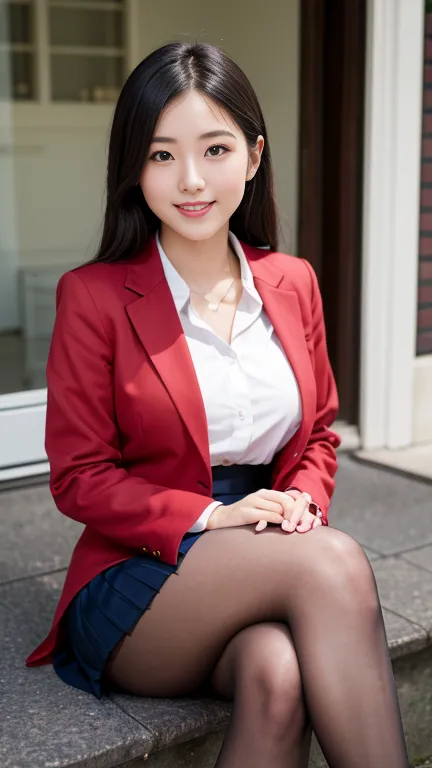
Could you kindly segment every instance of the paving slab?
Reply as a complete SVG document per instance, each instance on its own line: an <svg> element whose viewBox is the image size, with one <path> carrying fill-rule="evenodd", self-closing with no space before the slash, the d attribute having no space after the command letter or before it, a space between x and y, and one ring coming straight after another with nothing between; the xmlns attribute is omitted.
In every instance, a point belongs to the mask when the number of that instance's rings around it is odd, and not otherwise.
<svg viewBox="0 0 432 768"><path fill-rule="evenodd" d="M382 606L388 609L421 627L428 632L432 632L432 575L400 557L387 557L372 564L377 584Z"/></svg>
<svg viewBox="0 0 432 768"><path fill-rule="evenodd" d="M56 674L51 665L29 669L24 666L25 657L48 630L64 574L54 574L48 577L42 577L6 584L0 587L1 642L0 687L2 694L0 701L0 719L1 725L0 763L2 768L51 768L68 765L97 768L109 768L142 755L152 748L153 736L141 725L129 717L107 698L99 701L92 695L67 686Z"/></svg>
<svg viewBox="0 0 432 768"><path fill-rule="evenodd" d="M55 674L51 667L33 670L15 669L13 679L0 670L0 682L2 693L0 704L1 731L0 762L2 768L53 768L57 766L78 766L82 768L111 768L142 755L151 749L152 739L145 729L122 712L108 699L98 701L92 695L67 687Z"/></svg>
<svg viewBox="0 0 432 768"><path fill-rule="evenodd" d="M365 553L369 560L370 562L375 561L381 557L383 556L378 553L374 552L367 547L363 547L363 549Z"/></svg>
<svg viewBox="0 0 432 768"><path fill-rule="evenodd" d="M432 647L428 647L420 652L394 660L393 667L404 730L409 754L413 768L423 763L432 751Z"/></svg>
<svg viewBox="0 0 432 768"><path fill-rule="evenodd" d="M387 470L369 466L356 460L352 456L341 453L339 457L339 468L336 479L336 488L329 514L331 525L344 531L375 553L386 555L392 555L422 546L432 545L432 486L422 481L398 475Z"/></svg>
<svg viewBox="0 0 432 768"><path fill-rule="evenodd" d="M0 584L0 607L2 619L0 631L0 638L2 650L0 657L0 670L22 667L28 654L41 642L48 633L63 584L66 571L54 573L4 584Z"/></svg>
<svg viewBox="0 0 432 768"><path fill-rule="evenodd" d="M0 583L30 575L34 575L67 567L74 545L84 527L61 514L54 505L48 486L42 485L18 490L0 491Z"/></svg>
<svg viewBox="0 0 432 768"><path fill-rule="evenodd" d="M432 443L423 443L418 445L413 445L406 448L393 450L387 449L381 449L369 451L361 449L357 453L358 458L367 462L389 467L399 471L407 473L413 476L418 476L432 482Z"/></svg>
<svg viewBox="0 0 432 768"><path fill-rule="evenodd" d="M119 694L113 694L109 697L126 713L130 715L138 722L144 725L146 729L152 736L154 749L158 750L197 738L209 732L219 730L227 724L231 711L231 704L216 697L199 696L195 697L183 697L175 699L143 698Z"/></svg>
<svg viewBox="0 0 432 768"><path fill-rule="evenodd" d="M432 545L427 545L429 546L419 548L419 549L403 554L402 557L409 562L432 573Z"/></svg>
<svg viewBox="0 0 432 768"><path fill-rule="evenodd" d="M402 616L383 607L383 615L389 649L392 660L418 651L430 645L430 639L426 630L422 627L410 621Z"/></svg>

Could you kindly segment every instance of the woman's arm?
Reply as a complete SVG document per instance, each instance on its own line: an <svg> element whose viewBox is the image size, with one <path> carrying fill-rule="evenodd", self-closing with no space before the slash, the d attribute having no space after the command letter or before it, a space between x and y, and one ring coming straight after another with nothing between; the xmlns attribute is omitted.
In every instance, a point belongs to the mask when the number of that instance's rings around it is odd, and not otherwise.
<svg viewBox="0 0 432 768"><path fill-rule="evenodd" d="M51 469L50 487L55 503L61 512L125 546L138 550L145 546L151 550L159 550L162 560L175 562L178 547L184 534L200 516L211 500L208 496L152 484L141 478L132 476L121 466L122 456L114 409L113 350L90 292L78 273L70 271L60 280L57 291L57 311L47 368L48 395L46 429L46 447Z"/></svg>
<svg viewBox="0 0 432 768"><path fill-rule="evenodd" d="M315 419L311 435L302 457L291 472L286 472L286 461L276 461L273 487L281 491L289 487L295 487L304 492L308 492L321 509L325 520L331 497L335 486L334 477L337 467L336 449L340 444L340 437L329 428L336 418L338 407L338 397L335 383L328 356L321 296L315 272L307 261L302 260L309 272L311 283L311 343L313 347L311 359L315 375L317 394L317 403ZM284 454L282 450L279 459Z"/></svg>

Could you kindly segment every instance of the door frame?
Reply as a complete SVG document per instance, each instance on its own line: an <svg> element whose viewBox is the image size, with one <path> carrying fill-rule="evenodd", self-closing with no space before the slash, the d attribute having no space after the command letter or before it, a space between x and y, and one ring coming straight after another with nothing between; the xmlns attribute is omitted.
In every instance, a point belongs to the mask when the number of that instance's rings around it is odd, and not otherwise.
<svg viewBox="0 0 432 768"><path fill-rule="evenodd" d="M411 445L414 437L417 301L421 164L421 150L425 5L423 0L369 0L368 14L367 53L363 254L360 416L362 445L367 450L382 448L396 449Z"/></svg>
<svg viewBox="0 0 432 768"><path fill-rule="evenodd" d="M351 0L349 7L345 0L309 0L301 5L300 100L300 143L298 253L310 261L318 275L324 306L329 354L338 386L341 418L351 424L358 424L359 409L361 244L362 222L362 186L364 86L366 39L366 0Z"/></svg>

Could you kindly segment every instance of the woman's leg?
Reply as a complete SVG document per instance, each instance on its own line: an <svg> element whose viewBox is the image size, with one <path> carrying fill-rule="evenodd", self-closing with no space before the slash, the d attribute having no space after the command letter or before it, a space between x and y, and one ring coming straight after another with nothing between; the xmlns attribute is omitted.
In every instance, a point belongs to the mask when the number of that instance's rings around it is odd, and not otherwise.
<svg viewBox="0 0 432 768"><path fill-rule="evenodd" d="M233 712L215 768L235 768L246 765L250 768L266 766L270 768L307 768L309 761L311 729L305 705L300 672L291 637L285 624L265 621L242 630L229 642L210 678L211 687L222 698L234 701Z"/></svg>
<svg viewBox="0 0 432 768"><path fill-rule="evenodd" d="M179 573L169 578L139 622L131 636L122 641L111 658L107 672L122 689L148 696L175 696L193 692L211 675L231 639L244 628L260 622L282 622L289 627L298 659L308 713L324 754L331 768L382 768L385 764L397 768L407 768L408 764L395 688L375 581L369 563L360 546L347 535L331 528L320 527L305 534L286 534L273 525L257 535L252 526L207 531L193 546L180 567Z"/></svg>

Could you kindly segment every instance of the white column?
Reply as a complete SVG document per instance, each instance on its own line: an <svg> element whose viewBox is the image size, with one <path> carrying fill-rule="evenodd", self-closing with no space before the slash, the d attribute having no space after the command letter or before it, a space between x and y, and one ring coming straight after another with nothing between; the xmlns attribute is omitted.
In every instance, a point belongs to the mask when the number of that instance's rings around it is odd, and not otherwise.
<svg viewBox="0 0 432 768"><path fill-rule="evenodd" d="M415 355L419 225L419 206L423 68L424 0L369 0L366 79L366 117L365 130L363 254L361 354L360 434L362 447L368 450L381 447L398 448L412 443L413 422L413 374Z"/></svg>

